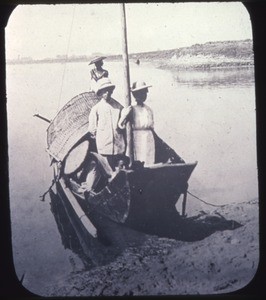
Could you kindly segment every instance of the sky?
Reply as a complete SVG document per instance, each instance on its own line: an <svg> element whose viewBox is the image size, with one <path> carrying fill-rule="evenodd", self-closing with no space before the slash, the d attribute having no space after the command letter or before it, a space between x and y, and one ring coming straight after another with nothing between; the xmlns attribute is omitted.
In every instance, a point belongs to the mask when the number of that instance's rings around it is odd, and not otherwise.
<svg viewBox="0 0 266 300"><path fill-rule="evenodd" d="M35 60L60 55L92 55L96 53L111 54L122 54L121 4L59 4L57 5L18 5L10 16L6 29L6 59L14 59L18 57L31 57ZM186 47L211 41L218 41L252 39L252 30L248 11L241 2L207 2L195 3L144 3L126 4L128 48L129 53L133 53Z"/></svg>

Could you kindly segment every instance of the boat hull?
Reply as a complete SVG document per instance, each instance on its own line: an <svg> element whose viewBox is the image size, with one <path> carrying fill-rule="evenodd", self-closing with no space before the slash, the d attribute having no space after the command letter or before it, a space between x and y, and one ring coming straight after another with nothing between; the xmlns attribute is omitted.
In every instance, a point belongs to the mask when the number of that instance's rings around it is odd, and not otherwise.
<svg viewBox="0 0 266 300"><path fill-rule="evenodd" d="M77 254L88 268L103 265L115 259L127 246L139 246L146 238L145 234L136 231L128 227L124 224L115 222L95 209L88 215L82 209L82 205L80 205L80 200L73 194L69 194L67 183L63 178L56 183L56 192L50 191L51 205L51 209L56 221L62 240L64 246Z"/></svg>
<svg viewBox="0 0 266 300"><path fill-rule="evenodd" d="M132 171L121 170L113 180L101 191L96 194L88 194L83 201L79 202L86 213L89 219L93 220L93 215L98 214L114 222L142 232L156 234L157 229L159 224L167 224L169 219L178 218L182 218L176 208L176 204L181 195L186 193L188 185L187 182L197 163L191 164L183 164L161 164L148 168L143 168ZM98 217L94 222L95 227L99 229Z"/></svg>
<svg viewBox="0 0 266 300"><path fill-rule="evenodd" d="M129 174L128 178L130 189L130 210L126 221L126 225L138 230L139 230L149 233L156 233L158 225L163 223L167 223L170 218L174 217L179 218L181 217L179 213L176 209L176 204L182 194L185 195L187 191L188 184L187 183L192 172L196 165L196 163L192 164L166 164L153 168L145 168L141 170L138 170L133 173Z"/></svg>
<svg viewBox="0 0 266 300"><path fill-rule="evenodd" d="M183 164L162 164L149 168L143 168L132 171L121 170L113 180L103 189L98 193L93 195L89 194L82 198L75 194L71 189L66 176L61 177L56 186L58 194L64 206L68 216L79 237L81 245L84 239L90 243L91 238L99 237L99 232L106 242L110 237L110 240L115 240L122 228L127 228L144 233L151 234L159 234L162 230L162 226L169 227L169 220L180 219L181 215L176 209L176 204L182 194L186 193L188 184L186 184L197 163L189 164ZM85 249L86 252L91 250Z"/></svg>

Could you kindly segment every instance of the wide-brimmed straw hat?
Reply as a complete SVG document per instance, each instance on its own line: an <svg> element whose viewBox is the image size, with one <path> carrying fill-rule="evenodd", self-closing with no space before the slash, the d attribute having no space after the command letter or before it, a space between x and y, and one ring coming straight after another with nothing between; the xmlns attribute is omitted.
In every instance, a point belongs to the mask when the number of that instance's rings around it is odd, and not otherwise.
<svg viewBox="0 0 266 300"><path fill-rule="evenodd" d="M101 61L107 58L103 56L96 56L95 58L90 61L89 65L93 64L99 61Z"/></svg>
<svg viewBox="0 0 266 300"><path fill-rule="evenodd" d="M88 152L89 148L89 141L85 140L85 141L78 145L70 151L66 158L65 157L65 162L64 173L67 174L71 174L75 172L80 168L84 161Z"/></svg>
<svg viewBox="0 0 266 300"><path fill-rule="evenodd" d="M142 81L137 81L133 83L131 89L132 92L138 91L144 89L146 89L153 86L149 85L146 85L146 83Z"/></svg>
<svg viewBox="0 0 266 300"><path fill-rule="evenodd" d="M111 83L110 79L105 77L106 78L103 78L97 81L97 83L96 94L99 95L99 92L104 89L114 89L115 87L115 85Z"/></svg>

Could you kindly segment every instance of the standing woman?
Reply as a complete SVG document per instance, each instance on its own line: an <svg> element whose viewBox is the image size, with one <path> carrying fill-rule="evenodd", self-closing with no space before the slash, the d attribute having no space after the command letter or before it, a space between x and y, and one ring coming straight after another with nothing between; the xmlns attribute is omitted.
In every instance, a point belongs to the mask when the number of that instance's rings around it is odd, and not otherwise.
<svg viewBox="0 0 266 300"><path fill-rule="evenodd" d="M129 119L131 122L133 133L133 138L134 160L137 161L144 162L144 166L150 165L155 163L155 144L153 132L154 127L154 123L153 112L149 106L144 103L147 97L148 88L152 86L147 86L145 82L140 82L138 81L133 83L131 90L136 102L136 105L133 105L129 116ZM120 123L120 127L123 127L128 118L122 118ZM122 116L125 114L122 111Z"/></svg>

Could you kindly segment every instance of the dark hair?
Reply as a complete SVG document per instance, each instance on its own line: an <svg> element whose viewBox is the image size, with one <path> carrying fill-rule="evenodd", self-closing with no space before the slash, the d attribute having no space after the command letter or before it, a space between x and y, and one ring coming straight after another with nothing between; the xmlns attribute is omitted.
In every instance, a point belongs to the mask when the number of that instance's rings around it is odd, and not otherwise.
<svg viewBox="0 0 266 300"><path fill-rule="evenodd" d="M146 93L148 93L148 88L144 88L136 91L132 91L132 95L136 98L138 94L142 94L145 90Z"/></svg>
<svg viewBox="0 0 266 300"><path fill-rule="evenodd" d="M113 92L115 88L116 87L106 87L102 89L101 88L98 92L97 90L97 95L100 96L106 91L112 91Z"/></svg>

